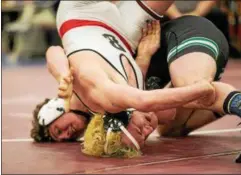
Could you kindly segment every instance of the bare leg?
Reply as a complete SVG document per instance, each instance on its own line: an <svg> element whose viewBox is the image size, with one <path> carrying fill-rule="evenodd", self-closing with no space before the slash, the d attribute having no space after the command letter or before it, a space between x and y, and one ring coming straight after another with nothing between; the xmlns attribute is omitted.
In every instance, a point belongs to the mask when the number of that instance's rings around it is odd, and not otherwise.
<svg viewBox="0 0 241 175"><path fill-rule="evenodd" d="M203 126L216 120L217 119L215 115L214 115L212 111L202 110L184 110L183 108L179 108L175 117L175 121L171 123L172 122L165 124L159 124L158 131L159 132L161 136L170 137L186 136L187 135L192 131Z"/></svg>
<svg viewBox="0 0 241 175"><path fill-rule="evenodd" d="M216 63L212 57L204 53L195 52L193 53L187 54L179 58L173 62L170 66L170 71L172 82L174 87L180 87L189 85L201 80L213 80L216 72ZM179 108L177 110L177 114L175 118L174 122L164 125L160 125L158 129L160 134L163 136L181 136L185 135L189 132L198 128L206 124L215 120L216 119L215 115L211 112L203 110L201 111L191 109ZM205 104L213 104L214 97L211 97L210 100L205 100L208 102ZM187 66L187 64L191 65L193 66Z"/></svg>

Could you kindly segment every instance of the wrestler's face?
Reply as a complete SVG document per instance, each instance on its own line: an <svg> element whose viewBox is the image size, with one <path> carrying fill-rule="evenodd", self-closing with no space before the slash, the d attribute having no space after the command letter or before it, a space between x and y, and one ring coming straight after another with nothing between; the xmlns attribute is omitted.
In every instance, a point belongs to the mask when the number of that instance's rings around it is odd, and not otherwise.
<svg viewBox="0 0 241 175"><path fill-rule="evenodd" d="M131 119L128 125L127 129L132 135L136 140L139 144L141 148L142 147L144 146L144 143L147 138L156 128L158 124L157 116L152 112L146 113L135 111L134 111L132 115ZM123 143L128 146L133 147L135 146L133 144L130 140L126 135L122 133L122 143Z"/></svg>
<svg viewBox="0 0 241 175"><path fill-rule="evenodd" d="M56 141L62 141L75 140L80 137L84 130L87 124L86 118L81 115L76 114L72 112L69 112L64 114L53 122L53 123L50 124L49 129L50 136Z"/></svg>

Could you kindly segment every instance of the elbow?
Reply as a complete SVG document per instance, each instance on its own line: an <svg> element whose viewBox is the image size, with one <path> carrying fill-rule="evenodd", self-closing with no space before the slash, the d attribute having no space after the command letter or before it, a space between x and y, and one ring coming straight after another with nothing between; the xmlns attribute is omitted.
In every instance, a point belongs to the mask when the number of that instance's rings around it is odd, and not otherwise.
<svg viewBox="0 0 241 175"><path fill-rule="evenodd" d="M63 49L59 46L51 46L47 49L46 54L46 60L48 63L51 59L57 57L55 55L58 53L63 52Z"/></svg>

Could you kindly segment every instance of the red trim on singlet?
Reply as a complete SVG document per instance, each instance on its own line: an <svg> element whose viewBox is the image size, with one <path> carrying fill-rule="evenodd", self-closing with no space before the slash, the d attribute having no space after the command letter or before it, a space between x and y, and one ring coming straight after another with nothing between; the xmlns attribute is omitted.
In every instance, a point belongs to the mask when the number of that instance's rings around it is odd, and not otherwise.
<svg viewBox="0 0 241 175"><path fill-rule="evenodd" d="M115 30L111 27L103 23L98 21L84 20L72 19L74 20L69 20L64 22L61 26L59 32L61 38L63 37L65 33L66 33L72 29L73 29L77 27L88 26L99 26L104 28L112 32L118 36L119 38L124 44L132 55L134 54L131 48L131 47L124 37L123 37Z"/></svg>

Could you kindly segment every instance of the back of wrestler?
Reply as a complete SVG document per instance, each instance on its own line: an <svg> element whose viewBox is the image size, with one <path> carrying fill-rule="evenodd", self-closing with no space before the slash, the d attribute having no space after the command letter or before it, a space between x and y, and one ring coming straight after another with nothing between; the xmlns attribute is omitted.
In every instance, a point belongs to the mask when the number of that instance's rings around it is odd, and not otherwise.
<svg viewBox="0 0 241 175"><path fill-rule="evenodd" d="M78 77L78 81L74 81L74 89L82 101L91 111L101 113L106 113L98 104L93 103L85 94L94 94L92 93L87 93L85 89L92 89L86 81L93 84L103 84L102 80L107 76L116 83L121 84L128 84L143 90L143 77L141 71L134 60L132 56L134 50L129 41L126 39L122 25L120 11L114 3L107 1L61 1L57 15L57 25L60 36L61 36L65 52L68 57L71 66L76 70L74 77Z"/></svg>
<svg viewBox="0 0 241 175"><path fill-rule="evenodd" d="M59 31L63 23L69 20L77 19L88 20L98 21L106 24L113 28L125 38L129 43L133 50L135 50L141 37L142 29L145 24L145 19L151 16L143 10L136 2L127 2L129 3L118 1L61 1L58 11L57 16L57 27ZM130 16L130 11L135 14Z"/></svg>
<svg viewBox="0 0 241 175"><path fill-rule="evenodd" d="M61 1L59 5L59 6L56 19L58 31L60 31L60 29L63 23L69 20L77 19L80 20L85 20L98 21L104 23L113 28L117 31L123 35L125 35L124 28L123 24L121 26L123 19L122 21L121 15L117 6L116 5L117 1L65 1ZM124 38L127 39L127 37Z"/></svg>
<svg viewBox="0 0 241 175"><path fill-rule="evenodd" d="M130 41L126 40L124 34L126 30L122 31L120 26L132 22L137 26L148 19L154 19L148 13L139 6L137 2L133 1L116 5L108 1L61 1L57 16L57 26L64 45L65 53L67 54L70 65L74 70L74 90L84 104L93 112L104 114L107 111L113 113L119 112L130 107L144 111L149 111L166 109L167 105L160 105L160 101L167 103L173 107L174 103L165 100L162 95L156 92L149 92L139 91L135 88L144 89L143 75L140 69L137 65L132 56L132 50L137 49L131 46ZM132 16L127 19L127 16L122 14L130 12L129 6L132 6L133 11L138 12L143 19L139 17L134 20ZM140 97L139 93L145 94L143 98L147 99L147 103L156 101L155 105L150 105L146 108L145 103L140 103ZM184 94L189 93L190 98L184 98L187 102L191 99L195 99L193 92L187 89ZM160 1L158 8L166 2ZM170 91L163 93L168 94L175 95ZM163 98L157 98L158 94ZM147 96L151 94L151 99ZM180 92L176 95L181 96ZM161 32L157 30L158 35ZM156 38L158 42L161 39ZM151 2L155 5L156 2ZM176 103L178 102L173 98Z"/></svg>
<svg viewBox="0 0 241 175"><path fill-rule="evenodd" d="M59 5L58 11L57 14L57 24L58 30L61 26L61 24L67 20L74 19L82 19L97 20L105 23L109 23L114 21L118 22L116 20L116 15L118 14L118 10L115 7L114 2L108 1L61 1Z"/></svg>

